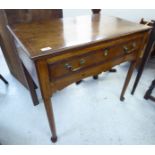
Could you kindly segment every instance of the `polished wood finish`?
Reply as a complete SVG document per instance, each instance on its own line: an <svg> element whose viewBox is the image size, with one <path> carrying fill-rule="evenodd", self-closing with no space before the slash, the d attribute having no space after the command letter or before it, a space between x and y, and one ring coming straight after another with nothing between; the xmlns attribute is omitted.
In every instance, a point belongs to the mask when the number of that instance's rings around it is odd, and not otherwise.
<svg viewBox="0 0 155 155"><path fill-rule="evenodd" d="M57 139L56 130L52 105L50 99L53 93L64 88L70 84L79 81L84 78L95 75L97 75L102 72L110 69L114 66L126 61L130 61L131 65L121 94L121 98L124 98L125 91L129 82L136 63L138 62L142 50L145 46L150 29L150 27L133 23L119 18L105 16L96 14L96 15L73 17L75 18L66 18L49 21L39 22L33 22L26 24L16 24L12 26L8 26L8 29L20 47L24 49L24 54L19 54L24 63L25 59L29 59L29 63L37 70L38 79L48 118L52 135L52 140L54 143ZM31 67L26 67L31 74L35 70Z"/></svg>
<svg viewBox="0 0 155 155"><path fill-rule="evenodd" d="M150 36L148 40L148 43L143 55L142 54L142 58L140 66L139 66L137 75L132 89L131 94L133 95L138 85L140 79L142 75L145 65L151 54L151 50L154 45L155 41L155 21L151 21L153 22L153 26Z"/></svg>
<svg viewBox="0 0 155 155"><path fill-rule="evenodd" d="M0 9L0 45L6 61L10 71L14 77L16 77L23 85L27 87L27 83L25 78L24 76L24 72L22 68L22 66L17 53L12 40L9 33L8 32L7 28L6 27L6 26L8 23L7 17L5 13L5 11Z"/></svg>
<svg viewBox="0 0 155 155"><path fill-rule="evenodd" d="M18 36L17 40L19 40L20 45L24 48L27 54L31 59L35 60L41 57L46 57L49 55L58 55L64 53L66 49L68 54L73 49L85 46L97 45L102 41L106 42L110 40L114 40L116 38L120 37L121 35L126 36L135 32L140 32L142 28L144 32L149 27L147 26L141 25L126 21L119 18L109 17L102 15L93 15L91 16L81 16L73 18L64 18L50 21L46 21L34 22L27 24L16 24L12 26L13 32L14 37ZM47 47L52 49L43 50ZM82 31L85 30L85 32Z"/></svg>
<svg viewBox="0 0 155 155"><path fill-rule="evenodd" d="M91 9L92 13L95 14L99 14L101 11L101 9ZM99 76L100 75L94 75L93 78L95 80L97 80ZM79 81L76 82L77 85L81 83L83 80L81 80Z"/></svg>
<svg viewBox="0 0 155 155"><path fill-rule="evenodd" d="M34 106L35 105L39 104L38 98L36 92L37 86L38 88L38 83L34 83L38 80L33 80L34 76L30 76L32 75L29 73L24 65L28 63L25 62L23 65L21 62L18 55L19 54L19 50L23 50L21 47L20 49L16 48L12 40L12 36L9 35L7 29L6 30L6 25L11 25L19 23L28 23L34 21L43 21L50 20L63 17L62 16L62 9L7 9L3 10L0 10L0 41L2 45L2 50L11 73L27 88L31 91L30 92Z"/></svg>
<svg viewBox="0 0 155 155"><path fill-rule="evenodd" d="M119 45L119 44L108 47L109 46L102 48L101 46L101 49L97 50L90 51L87 53L73 57L66 59L61 60L63 61L59 61L52 63L51 64L50 59L48 62L49 66L50 76L53 78L50 80L54 81L65 76L70 76L70 75L89 67L90 66L97 65L104 62L115 58L124 56L128 54L130 54L139 48L140 44L141 38L137 39L137 37L135 41L135 39L127 42L124 42ZM123 48L125 47L128 47L130 51L130 53L126 53ZM136 47L133 47L133 43L134 45ZM115 52L116 51L118 52Z"/></svg>
<svg viewBox="0 0 155 155"><path fill-rule="evenodd" d="M95 14L99 14L101 11L101 9L92 9L92 13ZM111 72L112 72L112 73L117 71L118 70L112 68L108 71ZM99 77L99 75L94 75L93 78L95 80L97 80Z"/></svg>

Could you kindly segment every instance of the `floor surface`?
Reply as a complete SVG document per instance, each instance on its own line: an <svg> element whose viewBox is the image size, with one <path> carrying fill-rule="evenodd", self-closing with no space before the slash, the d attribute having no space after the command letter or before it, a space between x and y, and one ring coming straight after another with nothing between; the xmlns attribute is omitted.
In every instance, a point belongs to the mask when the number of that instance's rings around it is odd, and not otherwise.
<svg viewBox="0 0 155 155"><path fill-rule="evenodd" d="M125 96L126 100L122 103L119 99L120 94L129 64L127 63L117 66L117 73L111 73L107 72L100 75L98 80L94 80L90 78L85 79L80 85L73 84L62 90L54 94L52 99L58 136L58 142L55 144L155 144L155 103L149 100L143 99L144 93L148 88L155 75L155 63L152 62L147 65L144 73L134 96L130 94L132 86L136 74L136 70L133 75ZM48 124L42 99L39 105L35 107L33 106L29 92L11 75L4 60L2 53L0 51L0 73L8 80L10 85L7 88L0 80L0 143L5 144L52 144L50 140L51 135Z"/></svg>

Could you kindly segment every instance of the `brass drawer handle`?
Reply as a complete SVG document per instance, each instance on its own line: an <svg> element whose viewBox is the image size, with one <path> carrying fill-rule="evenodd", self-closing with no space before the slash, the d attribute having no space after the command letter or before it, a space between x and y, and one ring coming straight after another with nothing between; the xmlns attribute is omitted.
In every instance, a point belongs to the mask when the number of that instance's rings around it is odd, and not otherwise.
<svg viewBox="0 0 155 155"><path fill-rule="evenodd" d="M68 63L65 63L65 67L66 69L74 72L79 70L83 67L72 68L74 67ZM79 60L79 64L81 65L85 64L86 60L82 58L82 59Z"/></svg>
<svg viewBox="0 0 155 155"><path fill-rule="evenodd" d="M65 68L69 70L73 67L69 64L67 63L66 63L65 64Z"/></svg>
<svg viewBox="0 0 155 155"><path fill-rule="evenodd" d="M126 46L124 46L123 49L126 54L130 53L130 51L128 47Z"/></svg>
<svg viewBox="0 0 155 155"><path fill-rule="evenodd" d="M136 43L135 42L132 44L132 48L131 49L126 46L123 47L124 52L125 54L129 54L133 52L134 51L136 47Z"/></svg>
<svg viewBox="0 0 155 155"><path fill-rule="evenodd" d="M136 42L133 42L132 45L133 48L136 48Z"/></svg>
<svg viewBox="0 0 155 155"><path fill-rule="evenodd" d="M109 52L108 48L107 50L106 48L104 51L104 56L107 56Z"/></svg>
<svg viewBox="0 0 155 155"><path fill-rule="evenodd" d="M81 65L85 64L86 60L84 59L80 59L80 65Z"/></svg>
<svg viewBox="0 0 155 155"><path fill-rule="evenodd" d="M75 72L81 69L83 67L79 67L77 68L72 68L71 71L74 72Z"/></svg>
<svg viewBox="0 0 155 155"><path fill-rule="evenodd" d="M66 63L65 66L65 68L73 72L75 72L81 69L83 67L73 68L70 64Z"/></svg>

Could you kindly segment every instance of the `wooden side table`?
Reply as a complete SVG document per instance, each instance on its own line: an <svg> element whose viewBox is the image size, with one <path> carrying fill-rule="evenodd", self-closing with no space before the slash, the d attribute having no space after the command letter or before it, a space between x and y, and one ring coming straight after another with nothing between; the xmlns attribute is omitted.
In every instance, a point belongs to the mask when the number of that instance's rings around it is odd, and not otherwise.
<svg viewBox="0 0 155 155"><path fill-rule="evenodd" d="M36 77L38 78L41 91L52 135L51 140L56 143L57 139L57 135L54 116L54 112L51 101L51 98L54 93L64 88L73 83L90 76L97 75L104 71L106 71L119 64L129 61L130 65L120 96L120 100L123 102L125 93L133 72L141 54L142 49L144 48L148 38L151 27L147 26L141 25L118 18L95 14L96 15L73 17L75 18L64 18L51 21L52 20L41 22L33 22L25 24L17 24L7 27L14 40L23 50L18 51L21 59L23 63L30 73L35 73L32 71L36 70Z"/></svg>

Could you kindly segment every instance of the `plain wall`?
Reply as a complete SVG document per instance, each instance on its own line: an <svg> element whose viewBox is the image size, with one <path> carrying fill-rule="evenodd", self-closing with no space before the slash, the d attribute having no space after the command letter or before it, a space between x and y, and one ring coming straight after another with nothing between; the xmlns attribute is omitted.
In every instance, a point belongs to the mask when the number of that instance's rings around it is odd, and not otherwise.
<svg viewBox="0 0 155 155"><path fill-rule="evenodd" d="M107 15L119 17L132 21L137 22L139 22L141 18L143 18L147 20L154 19L155 21L155 9L102 9L101 13ZM88 15L92 13L90 9L64 9L63 12L64 17L70 17L82 15Z"/></svg>

